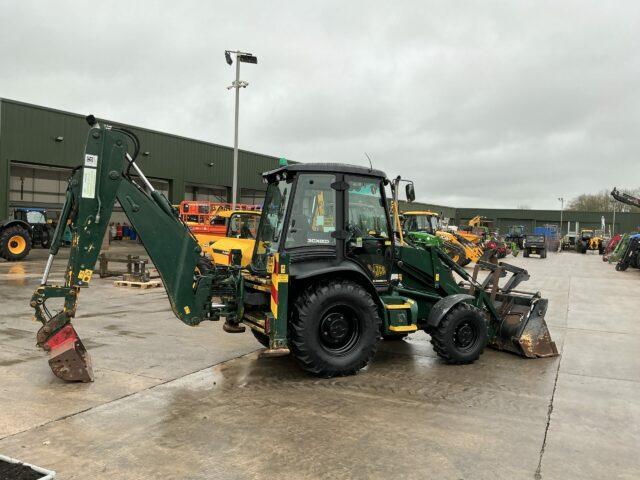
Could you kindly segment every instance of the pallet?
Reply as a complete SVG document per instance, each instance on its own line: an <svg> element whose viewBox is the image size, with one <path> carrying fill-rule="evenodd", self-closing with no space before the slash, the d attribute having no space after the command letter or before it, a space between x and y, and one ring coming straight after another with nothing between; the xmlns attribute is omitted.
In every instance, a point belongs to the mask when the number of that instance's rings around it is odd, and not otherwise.
<svg viewBox="0 0 640 480"><path fill-rule="evenodd" d="M142 282L119 280L114 281L114 286L119 287L124 287L144 289L153 288L162 286L162 282L158 280L154 280L146 282Z"/></svg>

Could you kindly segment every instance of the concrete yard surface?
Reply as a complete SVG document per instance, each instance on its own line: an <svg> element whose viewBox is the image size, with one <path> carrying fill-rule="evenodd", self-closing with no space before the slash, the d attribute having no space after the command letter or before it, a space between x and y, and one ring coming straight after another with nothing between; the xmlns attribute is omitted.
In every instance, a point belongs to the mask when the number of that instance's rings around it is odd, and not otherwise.
<svg viewBox="0 0 640 480"><path fill-rule="evenodd" d="M34 249L24 262L0 264L0 404L0 453L57 471L59 479L247 479L270 478L311 479L536 479L640 479L640 326L638 322L640 271L617 272L596 254L552 253L547 259L510 257L504 260L530 270L531 279L519 288L541 292L551 303L546 318L561 357L531 360L488 349L474 365L448 366L439 361L422 331L400 341L382 341L374 361L356 376L328 379L313 378L300 370L291 357L259 359L260 346L249 332L234 335L223 333L221 323L209 322L193 329L173 317L163 288L140 290L113 287L113 279L93 278L90 288L81 292L75 326L92 356L97 380L90 384L66 384L51 375L45 353L35 347L36 325L28 302L44 267L46 251ZM62 278L68 252L63 250L53 269L53 278ZM128 244L113 249L145 255L141 247Z"/></svg>

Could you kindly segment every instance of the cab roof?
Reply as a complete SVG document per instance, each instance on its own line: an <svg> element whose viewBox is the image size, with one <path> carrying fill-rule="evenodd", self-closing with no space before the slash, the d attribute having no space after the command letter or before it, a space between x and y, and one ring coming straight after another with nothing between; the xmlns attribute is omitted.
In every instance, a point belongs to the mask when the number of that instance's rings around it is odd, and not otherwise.
<svg viewBox="0 0 640 480"><path fill-rule="evenodd" d="M265 179L282 172L303 173L309 172L326 173L338 173L359 175L375 177L386 179L386 175L383 171L362 166L340 163L299 163L285 166L262 173Z"/></svg>
<svg viewBox="0 0 640 480"><path fill-rule="evenodd" d="M228 218L232 216L234 214L247 214L251 215L260 216L261 215L261 211L257 210L252 210L248 211L242 210L223 210L218 212L214 215L217 217Z"/></svg>
<svg viewBox="0 0 640 480"><path fill-rule="evenodd" d="M416 216L421 215L428 215L435 216L439 217L441 215L439 213L426 210L422 211L422 210L418 211L410 211L402 212L402 215L412 215Z"/></svg>

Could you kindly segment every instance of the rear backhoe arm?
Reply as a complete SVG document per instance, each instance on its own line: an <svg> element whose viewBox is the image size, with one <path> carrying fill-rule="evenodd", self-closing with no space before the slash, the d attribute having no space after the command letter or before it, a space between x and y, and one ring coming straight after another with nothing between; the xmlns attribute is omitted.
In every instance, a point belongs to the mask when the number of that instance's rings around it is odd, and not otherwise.
<svg viewBox="0 0 640 480"><path fill-rule="evenodd" d="M97 124L91 116L89 133L82 165L75 169L69 181L64 207L51 245L49 257L41 283L32 296L31 305L35 310L35 318L43 324L37 335L38 345L51 352L50 365L55 375L66 380L92 381L93 377L90 359L70 321L75 315L79 291L89 285L116 199L140 237L164 284L174 314L187 325L196 325L206 319L218 319L218 313L211 308L212 287L215 283L219 289L231 291L239 273L234 274L235 266L225 271L216 270L202 255L198 243L165 197L154 189L134 161L139 149L137 137L126 130ZM53 259L58 252L66 225L71 229L72 237L71 249L63 285L48 285L48 278ZM55 314L50 313L46 302L52 298L64 299L63 309ZM131 141L136 149L132 156L127 152ZM135 175L129 173L133 168Z"/></svg>

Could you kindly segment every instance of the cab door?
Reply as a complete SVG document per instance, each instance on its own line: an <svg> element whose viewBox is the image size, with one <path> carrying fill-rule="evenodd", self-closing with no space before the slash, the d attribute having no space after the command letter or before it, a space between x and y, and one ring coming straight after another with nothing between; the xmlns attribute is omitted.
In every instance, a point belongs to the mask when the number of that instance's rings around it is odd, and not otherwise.
<svg viewBox="0 0 640 480"><path fill-rule="evenodd" d="M381 180L364 176L345 176L345 180L348 185L345 202L346 257L356 262L364 268L372 281L378 287L385 287L389 285L392 257L392 232L387 211L383 185Z"/></svg>

